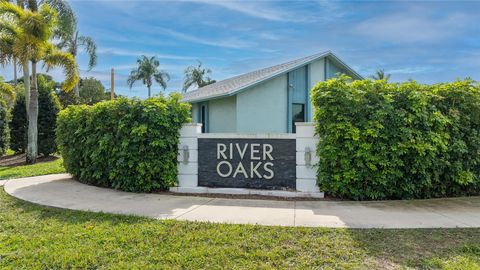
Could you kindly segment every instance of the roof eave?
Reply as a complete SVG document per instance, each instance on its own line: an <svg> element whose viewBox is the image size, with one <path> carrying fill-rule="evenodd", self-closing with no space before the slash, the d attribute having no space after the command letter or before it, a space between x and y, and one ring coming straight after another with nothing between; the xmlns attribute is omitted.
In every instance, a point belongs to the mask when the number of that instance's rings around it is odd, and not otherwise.
<svg viewBox="0 0 480 270"><path fill-rule="evenodd" d="M332 57L334 60L344 67L351 73L357 77L356 79L361 80L365 78L359 74L355 71L349 66L341 60L333 53L330 51L328 51L314 58L313 59L290 68L286 70L273 74L263 79L242 87L238 88L227 93L214 96L211 96L197 99L183 100L183 101L192 103L196 103L214 99L222 98L223 97L232 96L242 91L246 90L259 84L270 79L272 79L287 73L296 69L302 66L310 64L322 58Z"/></svg>

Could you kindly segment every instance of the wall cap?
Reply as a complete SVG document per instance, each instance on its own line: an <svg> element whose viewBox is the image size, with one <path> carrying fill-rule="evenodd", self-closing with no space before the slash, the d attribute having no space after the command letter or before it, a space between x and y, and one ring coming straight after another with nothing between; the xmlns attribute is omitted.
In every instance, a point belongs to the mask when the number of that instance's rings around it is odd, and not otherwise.
<svg viewBox="0 0 480 270"><path fill-rule="evenodd" d="M183 126L189 126L187 127L193 126L198 127L203 125L200 123L184 123Z"/></svg>
<svg viewBox="0 0 480 270"><path fill-rule="evenodd" d="M298 126L314 126L314 123L312 122L295 122L295 125Z"/></svg>
<svg viewBox="0 0 480 270"><path fill-rule="evenodd" d="M295 134L283 133L201 133L203 134L198 134L198 138L215 138L222 139L220 138L237 139L291 139L295 139L296 135Z"/></svg>

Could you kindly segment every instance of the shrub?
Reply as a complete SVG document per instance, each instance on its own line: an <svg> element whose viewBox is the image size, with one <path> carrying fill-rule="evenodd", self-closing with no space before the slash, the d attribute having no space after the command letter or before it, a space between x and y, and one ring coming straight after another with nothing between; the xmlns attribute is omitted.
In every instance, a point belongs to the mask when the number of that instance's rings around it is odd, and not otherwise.
<svg viewBox="0 0 480 270"><path fill-rule="evenodd" d="M315 109L316 132L321 139L316 150L320 160L318 166L318 186L329 194L334 196L359 200L370 199L402 199L468 195L478 193L480 189L480 88L469 81L440 84L430 86L409 82L398 84L390 84L385 81L374 81L366 80L349 82L347 77L343 76L316 85L313 90L312 97Z"/></svg>
<svg viewBox="0 0 480 270"><path fill-rule="evenodd" d="M38 78L38 89L39 93L38 100L39 111L38 120L38 153L47 156L55 152L56 152L55 136L56 118L61 106L57 97L53 92L54 85L54 81L43 75L39 75ZM27 147L27 131L28 127L26 111L25 96L23 93L18 93L15 104L12 110L12 119L10 123L11 149L18 153L25 152Z"/></svg>
<svg viewBox="0 0 480 270"><path fill-rule="evenodd" d="M76 105L80 104L80 100L79 99L73 91L66 92L62 90L59 90L58 95L57 95L62 106L62 108L65 108L69 106L70 105Z"/></svg>
<svg viewBox="0 0 480 270"><path fill-rule="evenodd" d="M169 98L162 97L143 100L121 98L113 101L100 102L92 106L83 105L71 106L60 112L57 123L57 142L64 161L64 165L67 171L84 183L110 187L126 191L145 192L161 189L166 189L176 184L177 174L177 160L179 136L179 130L184 122L189 121L190 104L180 102L181 95L173 95Z"/></svg>
<svg viewBox="0 0 480 270"><path fill-rule="evenodd" d="M4 155L9 147L9 133L8 120L9 116L8 111L7 104L4 100L0 100L0 155Z"/></svg>
<svg viewBox="0 0 480 270"><path fill-rule="evenodd" d="M17 94L15 103L11 111L12 118L9 125L10 127L10 135L11 139L10 144L10 148L17 153L22 153L26 151L27 145L27 123L26 106L25 95L22 93Z"/></svg>
<svg viewBox="0 0 480 270"><path fill-rule="evenodd" d="M57 149L55 139L56 119L61 107L58 97L53 93L53 81L47 81L43 78L39 76L38 84L39 82L39 93L38 102L39 106L38 129L38 153L47 156L51 154L56 152Z"/></svg>

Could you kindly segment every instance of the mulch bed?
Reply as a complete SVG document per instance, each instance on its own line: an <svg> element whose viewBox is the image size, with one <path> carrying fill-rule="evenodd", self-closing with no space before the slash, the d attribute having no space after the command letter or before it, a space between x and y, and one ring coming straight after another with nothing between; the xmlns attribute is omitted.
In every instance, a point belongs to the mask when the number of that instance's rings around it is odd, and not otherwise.
<svg viewBox="0 0 480 270"><path fill-rule="evenodd" d="M0 157L0 166L9 167L13 167L17 166L26 165L26 154L24 153L19 153L21 154L16 154L4 156ZM58 159L60 157L52 156L39 156L37 159L37 163L48 162L53 161Z"/></svg>

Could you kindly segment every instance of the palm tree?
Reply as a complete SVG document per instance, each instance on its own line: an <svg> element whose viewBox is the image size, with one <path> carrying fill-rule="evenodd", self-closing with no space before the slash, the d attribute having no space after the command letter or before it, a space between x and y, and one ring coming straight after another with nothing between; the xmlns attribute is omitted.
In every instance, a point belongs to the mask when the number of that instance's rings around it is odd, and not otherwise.
<svg viewBox="0 0 480 270"><path fill-rule="evenodd" d="M83 47L84 51L89 55L88 72L95 67L97 63L96 44L92 38L87 36L79 35L79 31L77 29L77 23L76 18L74 14L67 16L67 21L58 33L58 36L61 41L57 46L61 49L66 49L75 59L78 53L79 47ZM74 88L74 92L77 97L79 97L79 87L77 83Z"/></svg>
<svg viewBox="0 0 480 270"><path fill-rule="evenodd" d="M76 85L79 79L78 68L74 58L70 53L62 52L50 42L57 26L57 12L45 3L39 5L34 1L28 1L30 9L23 9L17 5L6 2L0 2L0 10L2 30L0 38L0 59L10 59L15 58L19 60L22 66L24 77L24 82L27 105L28 125L27 163L31 164L36 162L38 150L37 142L38 132L37 124L38 120L38 101L37 78L37 63L43 61L48 69L58 66L64 69L66 79L63 85L64 90L69 91ZM29 71L29 60L31 63L31 82ZM5 45L10 44L10 49L5 47Z"/></svg>
<svg viewBox="0 0 480 270"><path fill-rule="evenodd" d="M162 70L158 69L160 63L155 56L149 58L143 55L137 60L138 67L131 71L130 75L128 78L127 83L131 89L135 82L141 80L143 84L147 86L148 90L148 97L151 98L151 87L154 81L156 82L165 90L167 86L166 82L171 78L168 73Z"/></svg>
<svg viewBox="0 0 480 270"><path fill-rule="evenodd" d="M185 76L183 88L183 92L186 92L192 85L196 85L197 89L198 88L217 82L216 81L205 75L212 73L210 69L206 69L202 67L202 63L198 60L198 66L193 66L193 65L186 68L184 72Z"/></svg>
<svg viewBox="0 0 480 270"><path fill-rule="evenodd" d="M388 81L390 79L391 75L392 74L386 74L384 69L380 69L376 71L374 75L373 75L369 77L375 80L383 80Z"/></svg>
<svg viewBox="0 0 480 270"><path fill-rule="evenodd" d="M67 1L61 0L40 0L38 3L34 0L6 0L9 2L16 3L19 7L24 8L29 8L33 10L36 10L39 4L44 3L48 4L55 9L58 13L58 26L56 30L56 35L61 37L61 33L65 32L69 32L73 27L74 24L76 28L76 18L73 11ZM17 68L19 63L14 56L11 60L13 67L13 83L15 87L17 84Z"/></svg>

